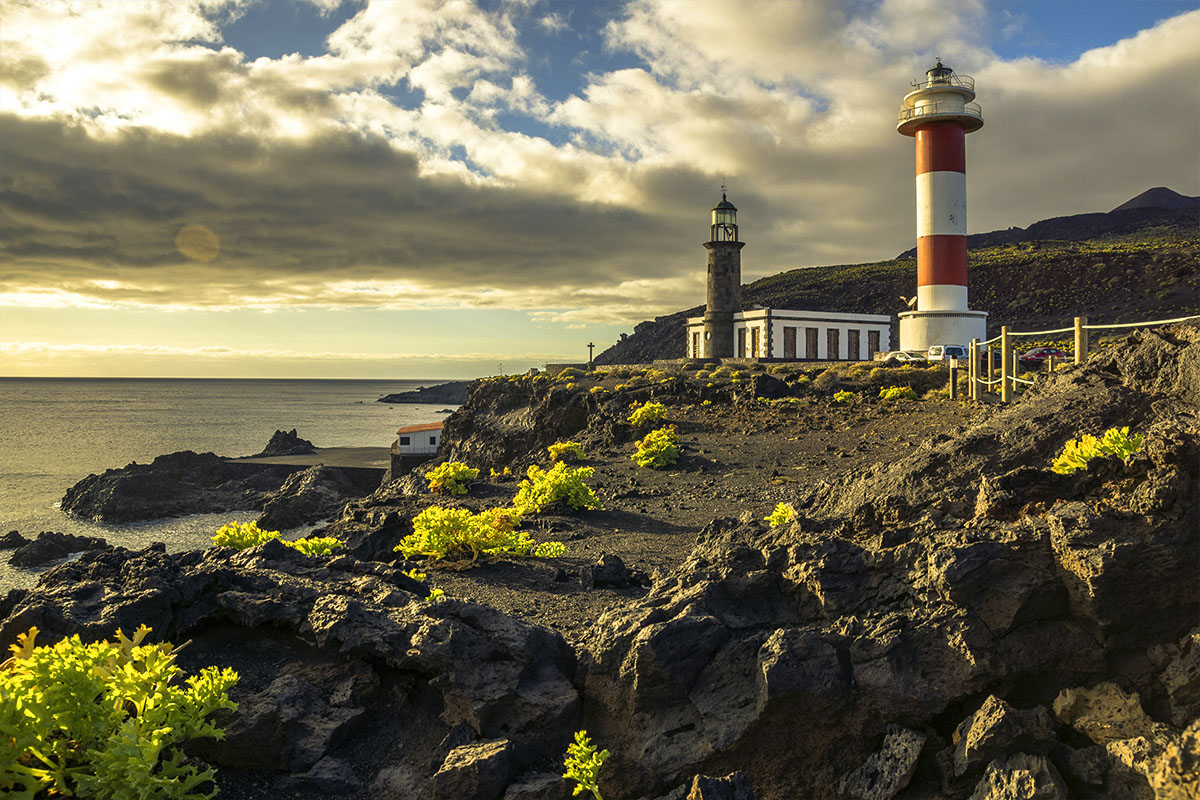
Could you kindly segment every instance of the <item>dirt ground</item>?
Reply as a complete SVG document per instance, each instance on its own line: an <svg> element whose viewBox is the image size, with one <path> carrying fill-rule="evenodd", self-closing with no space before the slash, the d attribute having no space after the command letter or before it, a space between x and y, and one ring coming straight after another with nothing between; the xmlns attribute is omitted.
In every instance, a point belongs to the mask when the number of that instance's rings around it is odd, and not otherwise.
<svg viewBox="0 0 1200 800"><path fill-rule="evenodd" d="M600 613L645 593L651 574L676 568L691 552L699 532L712 520L749 514L762 519L780 502L793 501L799 489L906 455L927 440L955 434L985 416L990 409L939 399L842 405L823 397L808 397L796 404L710 405L670 405L665 423L676 424L682 447L678 464L659 470L639 467L630 457L634 447L586 448L588 458L580 464L596 469L591 484L604 509L557 515L543 514L529 521L534 539L564 541L568 553L561 558L501 560L460 571L430 566L429 582L451 596L491 605L514 617L557 630L574 646ZM583 588L579 571L607 554L617 555L642 583L623 588ZM480 499L495 497L496 506L507 502L517 489L517 479L473 486L470 494Z"/></svg>

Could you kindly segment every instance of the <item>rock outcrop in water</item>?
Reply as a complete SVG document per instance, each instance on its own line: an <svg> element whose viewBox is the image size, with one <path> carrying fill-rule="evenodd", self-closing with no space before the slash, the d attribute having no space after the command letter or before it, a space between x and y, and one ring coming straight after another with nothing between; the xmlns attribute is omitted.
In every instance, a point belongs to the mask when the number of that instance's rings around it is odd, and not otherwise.
<svg viewBox="0 0 1200 800"><path fill-rule="evenodd" d="M466 402L469 390L475 382L471 381L454 381L432 386L422 387L415 390L389 394L380 398L377 402L393 404L432 404L461 405Z"/></svg>
<svg viewBox="0 0 1200 800"><path fill-rule="evenodd" d="M267 494L278 489L287 475L286 470L263 468L249 469L235 465L212 453L183 451L157 457L148 465L132 463L121 469L108 470L100 475L89 475L67 491L61 503L62 511L99 522L120 523L191 514L243 510L256 510L261 508Z"/></svg>
<svg viewBox="0 0 1200 800"><path fill-rule="evenodd" d="M344 555L310 559L274 542L239 554L220 549L169 556L159 550L93 552L49 572L35 591L13 591L0 604L0 646L36 623L50 638L76 632L93 639L145 622L172 640L193 639L187 664L228 664L243 672L228 741L196 748L194 755L221 766L222 797L469 797L490 800L562 797L568 788L553 776L572 731L581 727L612 754L600 777L608 798L756 797L760 800L822 799L1193 798L1200 789L1200 501L1199 326L1136 333L1123 345L1059 373L957 436L930 440L872 469L809 488L764 472L758 485L789 493L799 513L795 524L772 528L754 514L712 520L681 564L655 573L649 590L593 582L582 598L610 597L608 612L596 616L565 579L523 601L583 617L588 630L568 643L557 631L515 619L525 609L509 601L508 612L460 599L421 602L425 587L405 576L391 549L431 499L398 481L353 504L325 532L348 541ZM537 456L546 442L578 432L600 467L616 473L634 433L623 420L630 396L490 382L446 426L451 450L484 467ZM674 506L696 501L670 484L716 474L715 452L689 454L680 471L609 487L610 532L659 505L667 510L654 535L666 540ZM1047 467L1065 439L1127 423L1146 436L1145 447L1125 461L1097 458L1083 472L1058 476ZM697 414L701 397L746 420L763 397L800 389L763 375L721 395L701 381L655 382L656 397ZM454 577L459 593L504 599L501 590L535 576L511 564ZM467 498L436 501L473 507L508 502L512 488L481 482ZM541 521L573 546L571 520L552 514ZM752 448L763 432L737 421L738 448ZM773 436L797 434L781 409Z"/></svg>
<svg viewBox="0 0 1200 800"><path fill-rule="evenodd" d="M302 455L315 453L316 449L313 443L298 436L296 428L290 431L276 430L268 444L257 456L271 456Z"/></svg>
<svg viewBox="0 0 1200 800"><path fill-rule="evenodd" d="M369 492L337 468L315 466L295 474L296 466L264 464L247 461L233 462L212 453L183 451L157 457L148 466L135 463L97 475L89 475L68 490L60 505L64 512L98 522L121 523L193 514L261 510L270 529L283 530L334 516L346 500ZM310 441L299 438L294 430L287 432L277 430L260 456L294 455L315 452Z"/></svg>
<svg viewBox="0 0 1200 800"><path fill-rule="evenodd" d="M10 564L17 567L28 568L41 567L75 553L106 548L108 544L103 538L60 533L51 531L42 531L34 540L18 545L10 557Z"/></svg>

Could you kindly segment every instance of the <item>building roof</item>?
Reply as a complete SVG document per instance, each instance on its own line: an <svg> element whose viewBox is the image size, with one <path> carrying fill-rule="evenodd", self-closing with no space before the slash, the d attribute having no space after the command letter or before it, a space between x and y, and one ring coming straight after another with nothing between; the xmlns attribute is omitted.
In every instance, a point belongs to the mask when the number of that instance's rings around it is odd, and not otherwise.
<svg viewBox="0 0 1200 800"><path fill-rule="evenodd" d="M412 433L440 430L443 428L443 422L426 423L402 427L397 430L397 434Z"/></svg>

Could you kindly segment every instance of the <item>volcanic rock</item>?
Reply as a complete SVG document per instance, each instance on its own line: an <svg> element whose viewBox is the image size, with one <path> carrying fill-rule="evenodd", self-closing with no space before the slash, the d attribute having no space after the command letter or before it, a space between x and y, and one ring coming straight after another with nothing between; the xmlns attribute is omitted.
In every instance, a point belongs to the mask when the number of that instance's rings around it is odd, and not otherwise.
<svg viewBox="0 0 1200 800"><path fill-rule="evenodd" d="M102 522L119 523L191 514L260 509L267 493L279 489L287 472L256 465L250 468L228 462L212 453L197 454L190 450L156 457L149 466L132 463L121 469L108 470L100 475L89 475L68 490L61 502L62 510L73 515Z"/></svg>
<svg viewBox="0 0 1200 800"><path fill-rule="evenodd" d="M266 456L302 455L315 453L316 449L312 442L299 437L295 428L289 431L276 430L266 446L257 456Z"/></svg>
<svg viewBox="0 0 1200 800"><path fill-rule="evenodd" d="M454 381L432 386L422 387L415 390L389 394L379 398L378 402L393 404L415 403L420 404L448 404L458 406L466 402L469 389L476 383L472 381Z"/></svg>
<svg viewBox="0 0 1200 800"><path fill-rule="evenodd" d="M334 516L345 504L348 499L361 496L363 492L340 470L319 464L289 476L281 488L266 497L263 507L263 512L256 522L262 530L286 530Z"/></svg>
<svg viewBox="0 0 1200 800"><path fill-rule="evenodd" d="M990 763L984 776L969 800L1067 800L1068 796L1065 784L1055 768L1044 756L1037 756L1020 753L1006 760L1000 760Z"/></svg>
<svg viewBox="0 0 1200 800"><path fill-rule="evenodd" d="M16 530L11 530L0 536L0 549L8 549L17 548L27 544L31 541L23 536Z"/></svg>
<svg viewBox="0 0 1200 800"><path fill-rule="evenodd" d="M116 547L91 553L47 572L36 591L7 597L0 643L14 642L17 634L36 624L46 642L75 632L88 640L110 637L118 626L130 631L145 622L163 639L194 642L180 655L185 667L214 663L232 665L243 676L230 696L243 707L227 724L225 741L196 741L190 751L215 764L234 768L232 780L245 768L274 773L291 786L309 776L324 786L340 768L313 770L330 755L353 764L356 773L374 777L384 765L422 770L431 758L446 759L428 733L465 723L479 738L508 740L512 770L546 756L575 729L579 700L571 681L575 659L559 635L514 620L492 609L456 600L422 601L428 587L404 575L400 567L352 559L305 556L275 540L239 553L223 548L170 555L157 548L134 553ZM368 757L384 748L422 741L396 762ZM396 704L412 709L397 715Z"/></svg>
<svg viewBox="0 0 1200 800"><path fill-rule="evenodd" d="M862 766L842 778L838 790L849 800L889 800L908 785L916 769L918 758L926 740L926 734L896 725L890 725L887 730L881 749L870 756Z"/></svg>
<svg viewBox="0 0 1200 800"><path fill-rule="evenodd" d="M84 536L46 531L38 534L36 539L18 547L10 557L10 564L17 567L30 568L40 567L75 553L106 548L109 544L101 537Z"/></svg>
<svg viewBox="0 0 1200 800"><path fill-rule="evenodd" d="M719 778L698 775L694 779L685 800L755 800L753 788L750 782L741 771Z"/></svg>

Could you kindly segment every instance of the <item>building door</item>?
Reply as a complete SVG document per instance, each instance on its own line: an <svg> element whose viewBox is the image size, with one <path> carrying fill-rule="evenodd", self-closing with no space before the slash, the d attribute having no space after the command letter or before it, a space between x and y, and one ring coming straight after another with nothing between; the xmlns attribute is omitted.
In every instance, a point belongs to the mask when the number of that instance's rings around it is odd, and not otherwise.
<svg viewBox="0 0 1200 800"><path fill-rule="evenodd" d="M692 347L691 358L701 358L700 343L700 336L699 332L692 332Z"/></svg>
<svg viewBox="0 0 1200 800"><path fill-rule="evenodd" d="M761 357L760 348L760 330L757 326L751 329L751 357Z"/></svg>
<svg viewBox="0 0 1200 800"><path fill-rule="evenodd" d="M738 328L738 337L737 356L741 358L746 358L746 328Z"/></svg>
<svg viewBox="0 0 1200 800"><path fill-rule="evenodd" d="M860 330L856 329L852 329L848 331L847 350L847 359L855 361L860 360L861 356L860 347Z"/></svg>
<svg viewBox="0 0 1200 800"><path fill-rule="evenodd" d="M815 361L819 359L818 350L818 334L819 332L817 328L805 328L806 342L806 359Z"/></svg>
<svg viewBox="0 0 1200 800"><path fill-rule="evenodd" d="M876 330L868 331L868 360L873 359L875 353L879 351L880 347L880 332Z"/></svg>
<svg viewBox="0 0 1200 800"><path fill-rule="evenodd" d="M827 358L830 360L836 360L840 358L840 330L831 328L827 330Z"/></svg>
<svg viewBox="0 0 1200 800"><path fill-rule="evenodd" d="M796 347L797 341L797 327L784 327L783 331L784 339L784 351L783 355L785 359L795 359L797 355Z"/></svg>

